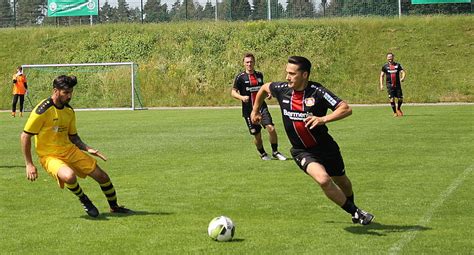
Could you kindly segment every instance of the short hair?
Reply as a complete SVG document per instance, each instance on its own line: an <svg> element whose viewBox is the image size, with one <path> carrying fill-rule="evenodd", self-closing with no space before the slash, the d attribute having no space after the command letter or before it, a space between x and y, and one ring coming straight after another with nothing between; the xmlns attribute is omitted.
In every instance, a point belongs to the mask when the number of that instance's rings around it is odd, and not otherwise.
<svg viewBox="0 0 474 255"><path fill-rule="evenodd" d="M53 88L62 90L65 89L69 89L74 87L77 83L77 79L75 76L71 76L61 75L54 79L53 84Z"/></svg>
<svg viewBox="0 0 474 255"><path fill-rule="evenodd" d="M386 56L391 55L394 57L395 56L392 52L388 52L386 55Z"/></svg>
<svg viewBox="0 0 474 255"><path fill-rule="evenodd" d="M298 66L298 71L307 72L308 72L309 75L311 71L311 63L307 58L300 56L292 56L288 58L288 63L294 64Z"/></svg>
<svg viewBox="0 0 474 255"><path fill-rule="evenodd" d="M18 66L17 69L18 70L22 70L22 66Z"/></svg>
<svg viewBox="0 0 474 255"><path fill-rule="evenodd" d="M252 53L248 52L249 53L245 53L243 59L244 61L245 58L249 58L249 57L253 59L255 62L255 57Z"/></svg>

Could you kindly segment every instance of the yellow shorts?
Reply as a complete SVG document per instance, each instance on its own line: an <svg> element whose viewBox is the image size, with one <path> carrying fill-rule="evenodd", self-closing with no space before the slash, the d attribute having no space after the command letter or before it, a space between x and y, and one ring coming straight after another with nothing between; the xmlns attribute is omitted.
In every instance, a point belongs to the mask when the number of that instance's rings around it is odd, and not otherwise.
<svg viewBox="0 0 474 255"><path fill-rule="evenodd" d="M75 174L81 178L85 178L88 174L94 171L96 167L97 161L89 155L76 147L74 147L71 151L64 156L48 156L40 157L40 162L44 169L52 176L57 180L58 184L61 188L64 188L64 182L58 178L58 172L61 167L66 166L70 167L75 173Z"/></svg>

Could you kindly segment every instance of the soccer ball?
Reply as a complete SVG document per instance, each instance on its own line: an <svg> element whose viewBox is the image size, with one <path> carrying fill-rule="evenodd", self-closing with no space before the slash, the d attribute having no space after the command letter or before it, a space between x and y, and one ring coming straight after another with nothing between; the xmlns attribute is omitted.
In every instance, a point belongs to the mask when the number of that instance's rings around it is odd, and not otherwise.
<svg viewBox="0 0 474 255"><path fill-rule="evenodd" d="M218 241L229 241L233 238L235 231L235 227L231 219L225 216L220 216L211 220L208 227L208 234L213 240Z"/></svg>

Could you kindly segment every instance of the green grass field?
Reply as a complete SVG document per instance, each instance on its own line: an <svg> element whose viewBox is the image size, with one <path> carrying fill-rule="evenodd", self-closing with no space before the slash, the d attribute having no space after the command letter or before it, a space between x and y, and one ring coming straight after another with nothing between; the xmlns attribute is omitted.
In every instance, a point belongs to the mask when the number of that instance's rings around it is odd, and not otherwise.
<svg viewBox="0 0 474 255"><path fill-rule="evenodd" d="M301 172L292 160L263 162L259 159L240 115L240 109L205 109L91 112L77 112L79 133L84 141L107 155L110 160L99 163L109 173L118 192L119 202L138 212L134 215L122 217L108 214L106 201L97 184L90 177L79 182L102 213L98 220L87 217L77 199L68 191L60 189L38 164L40 176L36 182L27 182L18 137L27 118L11 118L8 112L0 112L0 127L2 138L0 145L0 253L5 254L374 254L474 254L474 248L474 206L472 202L474 156L474 105L434 106L404 106L406 117L394 119L388 106L355 107L352 116L344 120L328 124L331 132L341 147L348 174L353 182L357 204L376 215L376 222L368 226L352 225L349 215L328 200L315 183ZM233 242L221 243L212 241L207 235L207 226L212 217L226 214L236 223L236 235ZM289 156L289 144L283 129L278 108L271 108L279 135L281 151Z"/></svg>

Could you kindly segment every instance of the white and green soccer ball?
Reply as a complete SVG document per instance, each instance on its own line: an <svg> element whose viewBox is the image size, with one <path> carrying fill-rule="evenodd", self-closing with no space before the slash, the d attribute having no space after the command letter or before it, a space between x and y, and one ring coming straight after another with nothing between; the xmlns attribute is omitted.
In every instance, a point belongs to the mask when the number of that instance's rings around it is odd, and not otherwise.
<svg viewBox="0 0 474 255"><path fill-rule="evenodd" d="M225 216L220 216L211 220L208 227L208 234L213 240L222 242L226 241L230 241L233 237L235 232L235 226L230 218L229 218Z"/></svg>

